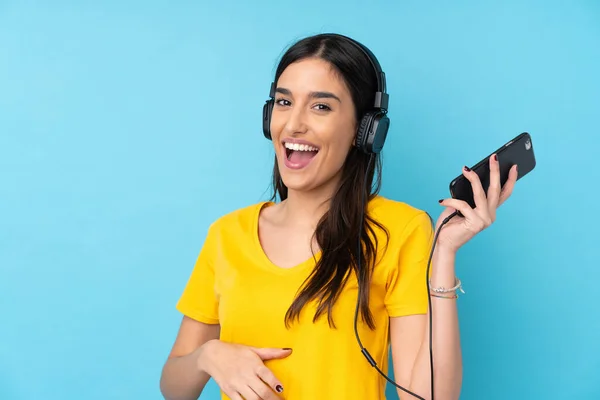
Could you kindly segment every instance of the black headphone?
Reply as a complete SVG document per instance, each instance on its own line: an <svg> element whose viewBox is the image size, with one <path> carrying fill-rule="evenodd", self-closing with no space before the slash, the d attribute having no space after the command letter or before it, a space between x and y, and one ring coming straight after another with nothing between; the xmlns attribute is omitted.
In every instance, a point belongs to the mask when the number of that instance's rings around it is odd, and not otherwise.
<svg viewBox="0 0 600 400"><path fill-rule="evenodd" d="M367 111L361 119L356 136L356 147L365 153L369 154L374 153L379 153L383 147L386 139L390 123L387 112L389 96L386 91L386 82L385 75L377 59L371 51L365 46L355 40L343 35L330 33L331 34L320 34L325 37L336 37L344 39L351 43L363 53L369 60L376 74L377 80L377 91L375 94L375 100L373 108ZM275 94L275 81L271 85L269 98L263 107L263 131L264 135L267 139L271 140L270 126Z"/></svg>

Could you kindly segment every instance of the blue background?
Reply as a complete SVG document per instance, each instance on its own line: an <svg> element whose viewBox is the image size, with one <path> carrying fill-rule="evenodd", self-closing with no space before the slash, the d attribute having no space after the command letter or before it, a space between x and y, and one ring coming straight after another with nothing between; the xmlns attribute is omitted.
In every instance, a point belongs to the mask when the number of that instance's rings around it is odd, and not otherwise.
<svg viewBox="0 0 600 400"><path fill-rule="evenodd" d="M463 399L600 399L600 321L595 294L600 281L597 226L600 65L600 3L593 1L487 2L470 1L442 2L388 1L273 2L132 2L0 1L0 399L160 399L159 375L181 319L174 307L195 261L209 223L228 211L262 200L268 195L272 160L271 144L261 137L260 113L278 60L285 48L304 35L327 31L345 33L367 44L379 58L388 76L392 125L385 151L383 195L413 204L437 216L441 210L436 200L448 196L448 184L464 164L472 165L523 130L531 132L539 166L522 180L492 226L460 251L458 271L467 293L459 302L465 373ZM201 399L218 399L217 387L211 382Z"/></svg>

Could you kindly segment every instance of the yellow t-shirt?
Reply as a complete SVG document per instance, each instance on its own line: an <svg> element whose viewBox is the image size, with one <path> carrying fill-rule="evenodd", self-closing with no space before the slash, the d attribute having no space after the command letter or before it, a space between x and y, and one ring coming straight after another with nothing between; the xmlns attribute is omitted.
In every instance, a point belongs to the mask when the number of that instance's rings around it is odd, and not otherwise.
<svg viewBox="0 0 600 400"><path fill-rule="evenodd" d="M260 211L274 203L263 202L234 211L220 218L210 226L206 239L186 287L176 307L186 316L205 323L221 325L221 340L258 347L293 348L292 354L284 359L264 362L281 381L284 388L283 397L288 400L384 400L386 382L363 356L357 343L353 327L357 295L357 280L352 274L335 305L333 315L336 328L330 328L326 314L313 324L314 305L307 306L302 311L299 324L296 320L288 330L285 325L285 315L297 292L316 263L312 257L294 268L285 269L275 266L264 253L258 237L258 219ZM376 331L363 324L359 314L359 332L361 340L382 370L388 372L389 318L415 314L426 314L428 304L425 274L433 237L433 231L430 218L425 212L403 203L378 196L369 202L368 212L386 227L389 233L387 251L385 234L378 229L379 253L371 284L370 306L376 325Z"/></svg>

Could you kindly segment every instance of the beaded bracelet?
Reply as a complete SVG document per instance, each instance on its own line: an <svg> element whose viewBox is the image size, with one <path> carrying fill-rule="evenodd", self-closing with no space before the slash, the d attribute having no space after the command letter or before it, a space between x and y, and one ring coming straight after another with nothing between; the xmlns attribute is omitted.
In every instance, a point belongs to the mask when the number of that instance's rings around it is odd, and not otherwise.
<svg viewBox="0 0 600 400"><path fill-rule="evenodd" d="M454 291L459 290L464 294L465 294L464 290L462 288L462 284L460 280L461 279L455 278L455 286L451 288L446 288L442 287L434 288L431 287L431 281L429 281L429 286L432 291L436 293L443 293L456 292Z"/></svg>

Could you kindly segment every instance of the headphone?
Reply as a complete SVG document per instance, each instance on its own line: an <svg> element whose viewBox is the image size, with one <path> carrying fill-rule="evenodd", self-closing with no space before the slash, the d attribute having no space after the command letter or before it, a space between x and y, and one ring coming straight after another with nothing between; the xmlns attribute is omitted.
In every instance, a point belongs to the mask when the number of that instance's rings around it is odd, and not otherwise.
<svg viewBox="0 0 600 400"><path fill-rule="evenodd" d="M380 152L384 145L389 128L390 122L387 112L389 96L386 91L386 82L385 75L377 59L371 51L365 46L355 40L343 35L330 33L332 34L321 34L322 37L335 37L343 39L352 44L364 54L370 62L376 74L377 82L377 90L373 107L362 116L356 136L356 147L363 152L367 154L375 154ZM268 140L272 140L270 129L272 111L274 106L275 88L276 83L272 82L270 90L269 98L263 107L263 134Z"/></svg>

